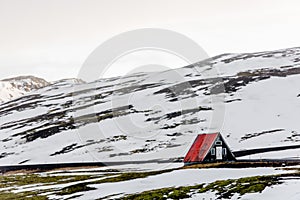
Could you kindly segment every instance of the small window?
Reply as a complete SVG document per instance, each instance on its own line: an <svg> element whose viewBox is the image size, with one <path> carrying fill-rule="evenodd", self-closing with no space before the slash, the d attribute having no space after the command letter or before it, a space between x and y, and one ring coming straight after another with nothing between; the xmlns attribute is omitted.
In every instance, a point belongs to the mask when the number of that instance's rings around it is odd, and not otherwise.
<svg viewBox="0 0 300 200"><path fill-rule="evenodd" d="M227 149L225 148L223 148L223 155L226 155L227 153Z"/></svg>
<svg viewBox="0 0 300 200"><path fill-rule="evenodd" d="M222 145L222 141L216 141L215 144L218 145Z"/></svg>
<svg viewBox="0 0 300 200"><path fill-rule="evenodd" d="M211 155L215 155L215 148L212 148L211 151Z"/></svg>

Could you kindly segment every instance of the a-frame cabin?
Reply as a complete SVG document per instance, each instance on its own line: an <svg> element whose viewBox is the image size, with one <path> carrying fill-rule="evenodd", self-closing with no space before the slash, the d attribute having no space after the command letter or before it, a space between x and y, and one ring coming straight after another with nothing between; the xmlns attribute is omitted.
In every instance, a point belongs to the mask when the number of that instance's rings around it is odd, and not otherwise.
<svg viewBox="0 0 300 200"><path fill-rule="evenodd" d="M187 154L184 159L184 162L187 166L188 164L203 163L219 162L226 161L236 161L235 157L228 146L223 138L220 133L214 133L210 134L199 134L195 140Z"/></svg>

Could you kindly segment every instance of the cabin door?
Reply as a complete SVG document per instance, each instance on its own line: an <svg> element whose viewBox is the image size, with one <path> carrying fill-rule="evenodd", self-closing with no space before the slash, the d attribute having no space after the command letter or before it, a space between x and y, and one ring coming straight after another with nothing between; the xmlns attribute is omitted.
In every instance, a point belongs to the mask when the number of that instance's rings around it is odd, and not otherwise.
<svg viewBox="0 0 300 200"><path fill-rule="evenodd" d="M218 160L222 160L222 146L218 147L216 147L216 159Z"/></svg>

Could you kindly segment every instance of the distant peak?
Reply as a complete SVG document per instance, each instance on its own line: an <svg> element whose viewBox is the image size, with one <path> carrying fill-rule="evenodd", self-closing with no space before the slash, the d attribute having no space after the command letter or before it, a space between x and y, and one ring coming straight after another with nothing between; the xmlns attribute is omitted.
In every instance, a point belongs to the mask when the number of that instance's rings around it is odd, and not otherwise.
<svg viewBox="0 0 300 200"><path fill-rule="evenodd" d="M27 76L20 76L9 78L7 78L0 81L19 81L29 79L36 81L40 81L47 82L45 79L30 75L25 75Z"/></svg>
<svg viewBox="0 0 300 200"><path fill-rule="evenodd" d="M1 85L0 86L1 91L0 92L0 103L4 102L20 97L29 92L48 86L50 83L45 80L44 79L28 75L30 76L20 76L4 79L0 81Z"/></svg>

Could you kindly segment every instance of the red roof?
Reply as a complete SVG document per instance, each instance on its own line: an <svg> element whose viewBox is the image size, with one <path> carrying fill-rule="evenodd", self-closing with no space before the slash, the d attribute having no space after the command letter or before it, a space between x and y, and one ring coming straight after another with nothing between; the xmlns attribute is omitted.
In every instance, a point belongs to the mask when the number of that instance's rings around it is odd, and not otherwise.
<svg viewBox="0 0 300 200"><path fill-rule="evenodd" d="M218 135L218 133L214 133L212 134L200 134L198 135L190 149L184 159L184 162L202 162L206 156L212 146Z"/></svg>

